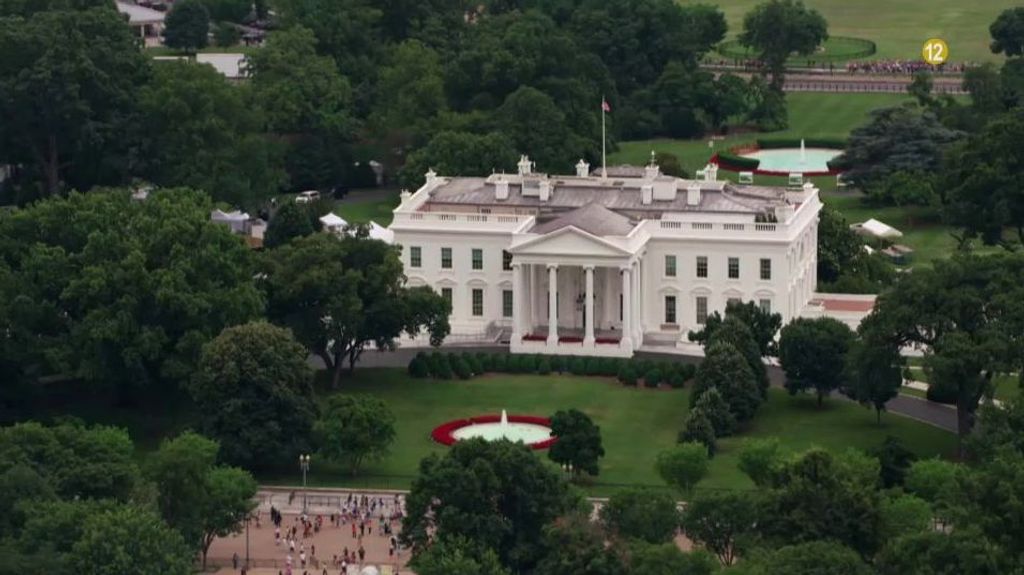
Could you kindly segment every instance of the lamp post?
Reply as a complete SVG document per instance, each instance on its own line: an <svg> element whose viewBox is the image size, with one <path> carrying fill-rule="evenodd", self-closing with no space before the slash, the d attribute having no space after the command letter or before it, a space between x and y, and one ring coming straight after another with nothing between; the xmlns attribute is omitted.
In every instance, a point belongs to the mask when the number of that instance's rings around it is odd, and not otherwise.
<svg viewBox="0 0 1024 575"><path fill-rule="evenodd" d="M245 572L248 572L250 564L250 557L249 534L249 526L251 518L251 511L246 517L246 547L245 568Z"/></svg>
<svg viewBox="0 0 1024 575"><path fill-rule="evenodd" d="M310 462L310 455L304 454L299 456L299 461L303 476L303 514L305 515L307 511L306 480Z"/></svg>

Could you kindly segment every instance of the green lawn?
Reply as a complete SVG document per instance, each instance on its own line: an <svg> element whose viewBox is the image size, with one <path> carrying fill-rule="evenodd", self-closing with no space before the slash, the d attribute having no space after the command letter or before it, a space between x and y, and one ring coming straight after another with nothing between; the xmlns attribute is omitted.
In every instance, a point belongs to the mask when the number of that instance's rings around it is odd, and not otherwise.
<svg viewBox="0 0 1024 575"><path fill-rule="evenodd" d="M995 399L1002 401L1010 400L1019 396L1021 392L1020 385L1020 378L1016 375L1008 375L1002 374L994 377L993 381L995 386L994 395ZM911 363L910 367L912 374L914 380L929 383L929 377L919 363L915 364ZM903 388L902 392L913 392L912 395L925 396L924 391L911 390L907 388Z"/></svg>
<svg viewBox="0 0 1024 575"><path fill-rule="evenodd" d="M392 212L399 202L399 190L355 190L350 192L343 201L336 201L334 212L351 223L366 223L372 220L385 227L391 223L393 216Z"/></svg>
<svg viewBox="0 0 1024 575"><path fill-rule="evenodd" d="M626 388L611 379L568 376L492 375L466 381L434 381L412 380L400 369L362 369L342 384L346 392L370 393L387 401L397 418L397 439L388 458L367 468L364 477L353 480L332 465L317 464L309 479L315 485L370 485L398 488L407 486L416 472L419 460L431 453L443 453L446 448L432 442L429 435L434 426L449 420L506 409L511 413L549 415L562 408L578 408L588 413L600 425L606 452L598 482L588 490L594 494L607 494L626 484L664 486L652 468L657 452L673 445L689 404L689 390L659 390ZM901 437L912 450L923 456L952 454L955 441L954 435L899 416L885 415L881 425L876 425L873 412L842 400L831 400L819 411L811 397L792 398L780 390L772 390L769 401L761 408L749 432L721 441L721 452L713 459L711 475L700 485L704 488L751 488L750 482L736 468L738 450L743 438L777 436L788 451L799 451L815 445L839 451L848 447L872 448L890 434ZM294 484L295 477L278 477L270 480Z"/></svg>
<svg viewBox="0 0 1024 575"><path fill-rule="evenodd" d="M984 61L997 59L988 48L989 39L988 28L1001 11L1014 5L1006 0L979 0L971 2L959 0L805 0L805 4L820 11L829 23L829 34L856 37L876 41L878 52L873 58L920 59L921 47L928 38L939 37L948 42L952 61ZM716 0L711 3L719 6L725 14L729 25L729 38L741 33L743 16L763 0ZM677 0L684 4L708 3L706 0Z"/></svg>
<svg viewBox="0 0 1024 575"><path fill-rule="evenodd" d="M206 54L211 53L234 54L250 54L259 49L257 46L250 46L239 45L230 47L209 46L197 52ZM164 46L145 47L144 53L151 57L180 56L190 55L185 52Z"/></svg>

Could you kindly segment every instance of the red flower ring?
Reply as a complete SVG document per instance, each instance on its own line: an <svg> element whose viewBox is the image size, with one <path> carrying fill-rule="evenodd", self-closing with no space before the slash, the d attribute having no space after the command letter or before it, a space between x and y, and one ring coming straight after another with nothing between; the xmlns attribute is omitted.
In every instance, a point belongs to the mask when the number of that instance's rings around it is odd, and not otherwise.
<svg viewBox="0 0 1024 575"><path fill-rule="evenodd" d="M434 441L443 445L450 446L459 441L454 435L454 431L479 423L500 423L500 414L489 414L470 418L450 421L440 425L433 429L431 436ZM522 415L508 415L507 420L511 423L522 423L538 425L550 428L550 419L545 417ZM558 439L554 436L541 441L527 444L531 449L539 450L548 448Z"/></svg>

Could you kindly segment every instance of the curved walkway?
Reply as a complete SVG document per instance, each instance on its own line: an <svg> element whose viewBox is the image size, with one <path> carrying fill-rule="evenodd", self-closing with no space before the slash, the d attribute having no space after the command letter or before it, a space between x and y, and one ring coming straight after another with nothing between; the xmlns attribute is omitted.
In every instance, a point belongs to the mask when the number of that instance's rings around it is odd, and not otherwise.
<svg viewBox="0 0 1024 575"><path fill-rule="evenodd" d="M958 428L957 423L956 410L948 406L907 395L899 395L885 404L888 412L911 418L955 434ZM377 367L406 368L411 358L424 348L405 348L390 352L365 351L356 368ZM508 352L507 346L444 346L443 350L459 352ZM692 356L666 353L640 352L638 356L648 358L662 358L680 361L698 362L700 358ZM784 374L778 366L767 365L771 386L783 388ZM322 369L323 365L318 358L310 358L315 367ZM843 399L847 399L839 394L833 394Z"/></svg>

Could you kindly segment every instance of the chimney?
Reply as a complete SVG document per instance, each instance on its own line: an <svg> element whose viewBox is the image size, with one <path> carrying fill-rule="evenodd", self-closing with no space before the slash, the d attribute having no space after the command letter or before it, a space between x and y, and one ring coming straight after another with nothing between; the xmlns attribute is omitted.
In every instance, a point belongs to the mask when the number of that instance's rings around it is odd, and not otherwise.
<svg viewBox="0 0 1024 575"><path fill-rule="evenodd" d="M495 182L495 196L496 200L507 200L509 195L509 182L502 178Z"/></svg>
<svg viewBox="0 0 1024 575"><path fill-rule="evenodd" d="M549 200L551 192L551 184L548 180L544 180L539 183L539 198L541 202L546 202Z"/></svg>
<svg viewBox="0 0 1024 575"><path fill-rule="evenodd" d="M789 203L777 206L774 209L777 222L781 224L787 223L794 216L795 212L794 206Z"/></svg>
<svg viewBox="0 0 1024 575"><path fill-rule="evenodd" d="M576 175L579 177L587 177L589 174L589 164L582 159L580 159L576 166Z"/></svg>
<svg viewBox="0 0 1024 575"><path fill-rule="evenodd" d="M425 181L426 185L430 185L436 180L437 176L436 172L430 167L425 174Z"/></svg>
<svg viewBox="0 0 1024 575"><path fill-rule="evenodd" d="M408 189L403 188L400 193L400 203L404 203L407 201L411 198L411 194Z"/></svg>
<svg viewBox="0 0 1024 575"><path fill-rule="evenodd" d="M687 205L692 206L696 206L700 204L701 198L701 189L699 183L695 182L690 184L687 188Z"/></svg>
<svg viewBox="0 0 1024 575"><path fill-rule="evenodd" d="M653 185L649 184L644 184L641 189L641 200L643 205L648 205L652 203L653 199Z"/></svg>
<svg viewBox="0 0 1024 575"><path fill-rule="evenodd" d="M529 175L532 171L532 164L529 159L527 155L522 155L518 164L518 171L519 175Z"/></svg>

